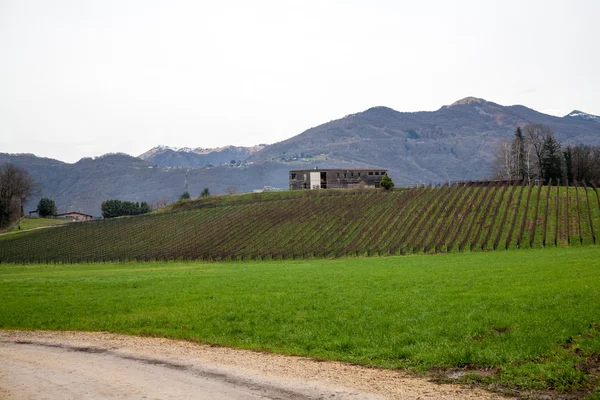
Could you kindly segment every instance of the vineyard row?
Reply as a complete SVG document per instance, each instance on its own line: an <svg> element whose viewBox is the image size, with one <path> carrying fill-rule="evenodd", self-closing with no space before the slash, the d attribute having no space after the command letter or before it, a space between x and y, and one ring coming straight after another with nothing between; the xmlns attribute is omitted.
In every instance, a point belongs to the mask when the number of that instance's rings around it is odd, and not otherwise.
<svg viewBox="0 0 600 400"><path fill-rule="evenodd" d="M282 259L470 251L487 251L550 246L576 246L597 244L596 233L600 227L600 194L596 183L565 186L513 184L498 182L487 184L418 188L388 192L379 190L331 191L307 195L272 194L267 198L241 198L234 196L202 202L192 202L169 211L131 217L69 224L60 227L0 236L0 263L28 263L166 260L182 259L187 260Z"/></svg>

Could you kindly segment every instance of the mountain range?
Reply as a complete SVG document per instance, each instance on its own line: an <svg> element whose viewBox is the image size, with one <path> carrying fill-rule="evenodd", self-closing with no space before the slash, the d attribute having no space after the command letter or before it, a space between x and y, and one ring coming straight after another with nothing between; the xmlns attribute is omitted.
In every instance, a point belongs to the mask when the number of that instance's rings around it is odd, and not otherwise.
<svg viewBox="0 0 600 400"><path fill-rule="evenodd" d="M397 186L426 182L485 178L490 176L490 168L498 142L513 135L517 126L532 123L548 125L554 130L557 139L564 145L587 144L600 144L600 117L575 110L563 117L547 115L521 105L505 106L474 97L467 97L436 111L424 112L399 112L387 107L376 107L319 125L278 143L248 147L229 146L215 149L155 147L137 157L121 154L111 154L93 158L85 158L73 164L26 154L0 154L0 162L9 161L28 170L44 186L41 195L53 198L57 203L60 212L79 211L100 216L100 202L112 198L134 201L166 202L174 200L187 188L194 197L206 186L215 194L235 190L242 192L269 186L287 189L289 169L374 167L387 169ZM35 207L36 198L27 207Z"/></svg>

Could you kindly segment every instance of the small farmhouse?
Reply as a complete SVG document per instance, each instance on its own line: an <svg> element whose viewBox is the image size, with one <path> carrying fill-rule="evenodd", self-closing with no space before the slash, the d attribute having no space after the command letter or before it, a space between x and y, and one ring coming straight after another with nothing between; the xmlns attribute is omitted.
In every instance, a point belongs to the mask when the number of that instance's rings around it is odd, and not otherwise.
<svg viewBox="0 0 600 400"><path fill-rule="evenodd" d="M386 169L314 169L310 170L292 170L289 174L289 190L316 189L338 189L361 188L379 188L382 177L387 173Z"/></svg>
<svg viewBox="0 0 600 400"><path fill-rule="evenodd" d="M70 219L80 221L84 221L93 219L93 216L91 215L86 214L78 212L70 212L66 213L58 214L55 216L58 218Z"/></svg>

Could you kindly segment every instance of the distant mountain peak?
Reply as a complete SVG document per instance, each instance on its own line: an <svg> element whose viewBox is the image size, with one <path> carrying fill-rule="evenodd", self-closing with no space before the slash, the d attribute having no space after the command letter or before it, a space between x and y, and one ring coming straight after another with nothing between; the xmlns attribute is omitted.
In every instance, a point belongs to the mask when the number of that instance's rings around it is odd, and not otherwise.
<svg viewBox="0 0 600 400"><path fill-rule="evenodd" d="M487 102L483 99L470 96L471 97L466 97L457 101L456 101L449 106L449 107L458 106L456 105L475 104L482 104Z"/></svg>
<svg viewBox="0 0 600 400"><path fill-rule="evenodd" d="M354 115L367 114L384 115L392 113L397 113L399 112L389 107L383 106L376 106L368 109L360 113Z"/></svg>
<svg viewBox="0 0 600 400"><path fill-rule="evenodd" d="M386 106L375 106L365 110L368 111L377 110L392 111L396 111L391 108Z"/></svg>
<svg viewBox="0 0 600 400"><path fill-rule="evenodd" d="M356 113L346 115L344 118L350 118L359 116L370 115L379 115L389 113L397 113L397 111L389 107L383 106L375 106L366 110Z"/></svg>
<svg viewBox="0 0 600 400"><path fill-rule="evenodd" d="M574 110L571 112L562 118L564 118L577 119L587 121L591 121L600 123L600 116L589 114L578 110Z"/></svg>

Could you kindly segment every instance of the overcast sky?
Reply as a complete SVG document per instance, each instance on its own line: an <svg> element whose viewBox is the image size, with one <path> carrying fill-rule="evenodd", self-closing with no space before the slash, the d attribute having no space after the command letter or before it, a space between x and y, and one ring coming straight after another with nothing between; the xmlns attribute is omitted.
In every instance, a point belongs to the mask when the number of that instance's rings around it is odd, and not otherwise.
<svg viewBox="0 0 600 400"><path fill-rule="evenodd" d="M521 104L550 114L563 115L576 108L600 116L600 22L600 1L505 0L499 1L325 1L260 1L38 0L0 0L0 152L29 153L73 162L82 157L122 151L136 156L156 145L209 147L271 143L289 138L313 126L382 104L400 111L434 110L467 96L481 97L504 105Z"/></svg>

